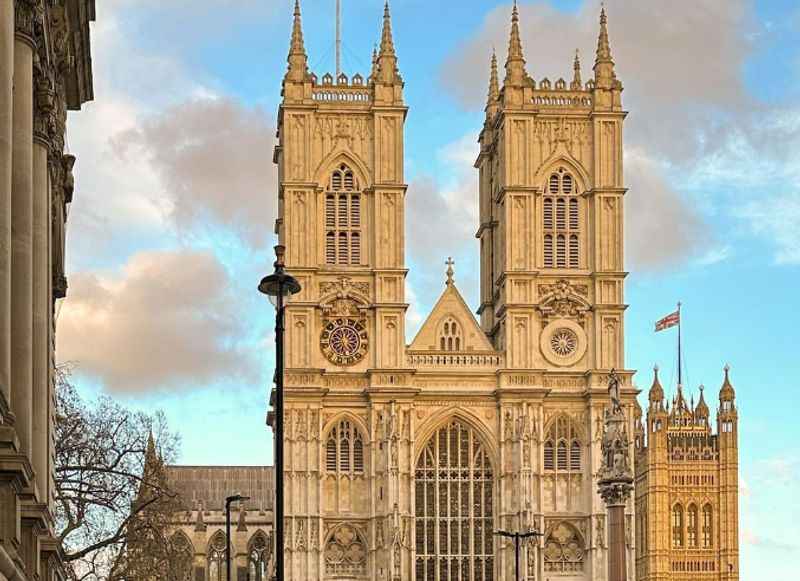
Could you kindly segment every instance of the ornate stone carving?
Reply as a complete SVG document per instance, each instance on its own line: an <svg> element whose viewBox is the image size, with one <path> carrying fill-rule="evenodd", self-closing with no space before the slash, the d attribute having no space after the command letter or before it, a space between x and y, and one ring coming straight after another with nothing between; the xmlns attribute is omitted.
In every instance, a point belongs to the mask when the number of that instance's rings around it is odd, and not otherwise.
<svg viewBox="0 0 800 581"><path fill-rule="evenodd" d="M354 292L359 295L361 299L366 300L369 298L370 286L368 282L354 282L350 277L341 277L336 281L324 281L320 283L320 294L324 297L335 294L336 298L351 298Z"/></svg>
<svg viewBox="0 0 800 581"><path fill-rule="evenodd" d="M611 410L606 412L605 421L605 428L601 445L602 463L599 473L598 488L601 496L609 507L624 505L629 497L633 488L633 473L630 465L629 442L626 426L626 418L620 403L620 382L616 374L613 370L608 379L609 394L611 401Z"/></svg>
<svg viewBox="0 0 800 581"><path fill-rule="evenodd" d="M584 285L574 285L567 280L562 279L553 284L539 286L539 292L540 300L538 308L541 313L543 324L548 324L555 319L571 319L576 321L584 327L587 313L591 311L591 305L588 301L588 287Z"/></svg>
<svg viewBox="0 0 800 581"><path fill-rule="evenodd" d="M14 9L16 34L33 45L35 29L37 21L41 21L45 9L43 0L14 0Z"/></svg>
<svg viewBox="0 0 800 581"><path fill-rule="evenodd" d="M349 576L365 574L366 568L366 561L367 553L365 545L354 527L345 523L335 528L325 547L325 556L326 570L329 574Z"/></svg>

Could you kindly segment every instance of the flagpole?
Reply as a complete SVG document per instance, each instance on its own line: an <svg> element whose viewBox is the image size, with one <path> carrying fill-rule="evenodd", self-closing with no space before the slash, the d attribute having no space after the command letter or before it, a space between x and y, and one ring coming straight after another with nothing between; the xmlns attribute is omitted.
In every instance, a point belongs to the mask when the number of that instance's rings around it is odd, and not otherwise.
<svg viewBox="0 0 800 581"><path fill-rule="evenodd" d="M681 334L681 304L679 301L677 305L678 309L678 383L679 389L682 385L682 357Z"/></svg>

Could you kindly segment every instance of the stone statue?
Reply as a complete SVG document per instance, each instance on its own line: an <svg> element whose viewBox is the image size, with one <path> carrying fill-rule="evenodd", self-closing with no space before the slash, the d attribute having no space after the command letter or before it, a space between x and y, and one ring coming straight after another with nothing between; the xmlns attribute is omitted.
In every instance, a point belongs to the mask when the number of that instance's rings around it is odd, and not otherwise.
<svg viewBox="0 0 800 581"><path fill-rule="evenodd" d="M620 385L620 381L615 369L612 369L608 378L608 390L612 405L611 411L612 415L616 415L622 413L621 398Z"/></svg>

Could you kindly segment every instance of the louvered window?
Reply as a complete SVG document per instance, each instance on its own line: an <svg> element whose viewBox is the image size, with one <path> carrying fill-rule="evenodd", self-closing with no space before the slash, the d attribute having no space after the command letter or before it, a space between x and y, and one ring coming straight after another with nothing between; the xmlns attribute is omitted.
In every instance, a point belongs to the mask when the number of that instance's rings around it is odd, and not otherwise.
<svg viewBox="0 0 800 581"><path fill-rule="evenodd" d="M578 194L575 181L572 175L567 172L565 168L560 168L549 176L542 209L543 253L543 264L545 268L579 268L581 263L581 208L582 202ZM553 244L554 237L556 246L554 254Z"/></svg>
<svg viewBox="0 0 800 581"><path fill-rule="evenodd" d="M581 471L581 449L580 445L577 441L573 441L570 450L570 471Z"/></svg>
<svg viewBox="0 0 800 581"><path fill-rule="evenodd" d="M553 421L547 433L547 437L543 445L543 467L545 471L570 472L580 472L582 468L582 447L579 432L570 418L565 414Z"/></svg>
<svg viewBox="0 0 800 581"><path fill-rule="evenodd" d="M326 230L325 239L325 262L329 265L360 265L362 261L361 219L362 209L361 194L358 190L358 184L352 171L345 165L341 165L332 173L325 202L325 226Z"/></svg>
<svg viewBox="0 0 800 581"><path fill-rule="evenodd" d="M565 471L568 469L567 456L567 446L565 441L559 441L557 448L557 466L559 470Z"/></svg>
<svg viewBox="0 0 800 581"><path fill-rule="evenodd" d="M325 458L326 470L331 473L364 473L364 447L362 435L354 425L348 420L342 420L330 431L326 441Z"/></svg>

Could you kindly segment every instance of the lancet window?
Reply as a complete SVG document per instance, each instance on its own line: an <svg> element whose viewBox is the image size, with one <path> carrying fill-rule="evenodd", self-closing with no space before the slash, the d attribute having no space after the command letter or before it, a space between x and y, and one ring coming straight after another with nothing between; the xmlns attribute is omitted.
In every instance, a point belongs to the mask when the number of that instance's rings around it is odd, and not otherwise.
<svg viewBox="0 0 800 581"><path fill-rule="evenodd" d="M364 448L363 437L359 430L348 420L342 420L329 432L325 449L327 471L331 473L348 474L360 474L364 472Z"/></svg>
<svg viewBox="0 0 800 581"><path fill-rule="evenodd" d="M174 579L177 581L191 581L192 561L194 554L194 550L190 541L185 535L179 532L174 535L170 540L171 556L171 561L174 566Z"/></svg>
<svg viewBox="0 0 800 581"><path fill-rule="evenodd" d="M346 165L342 164L332 172L325 197L325 260L327 265L360 265L362 260L362 197L358 183L351 169Z"/></svg>
<svg viewBox="0 0 800 581"><path fill-rule="evenodd" d="M545 196L543 202L543 217L542 221L544 265L547 268L580 268L581 203L574 177L564 168L560 168L551 175L545 189Z"/></svg>
<svg viewBox="0 0 800 581"><path fill-rule="evenodd" d="M209 577L209 581L227 581L225 556L226 552L226 539L224 534L219 532L212 537L209 545L207 555Z"/></svg>
<svg viewBox="0 0 800 581"><path fill-rule="evenodd" d="M272 552L272 540L259 530L252 539L249 546L248 558L249 572L249 581L268 581L268 567Z"/></svg>
<svg viewBox="0 0 800 581"><path fill-rule="evenodd" d="M582 447L579 432L569 417L561 416L552 423L543 446L543 462L544 470L566 473L570 472L575 473L582 472Z"/></svg>
<svg viewBox="0 0 800 581"><path fill-rule="evenodd" d="M673 508L672 513L672 537L673 547L678 548L682 548L684 545L684 512L682 507L680 504L676 504Z"/></svg>
<svg viewBox="0 0 800 581"><path fill-rule="evenodd" d="M687 512L687 536L688 546L691 548L697 548L698 544L698 508L694 505L690 505Z"/></svg>
<svg viewBox="0 0 800 581"><path fill-rule="evenodd" d="M703 508L703 523L702 527L703 548L709 548L713 546L713 509L710 504L706 504Z"/></svg>
<svg viewBox="0 0 800 581"><path fill-rule="evenodd" d="M447 351L459 351L462 347L462 329L460 324L455 319L448 317L440 328L439 344L440 350Z"/></svg>
<svg viewBox="0 0 800 581"><path fill-rule="evenodd" d="M415 474L416 540L415 579L423 581L494 581L493 511L493 471L489 456L474 430L459 421L452 421L437 431L427 443L417 462Z"/></svg>

